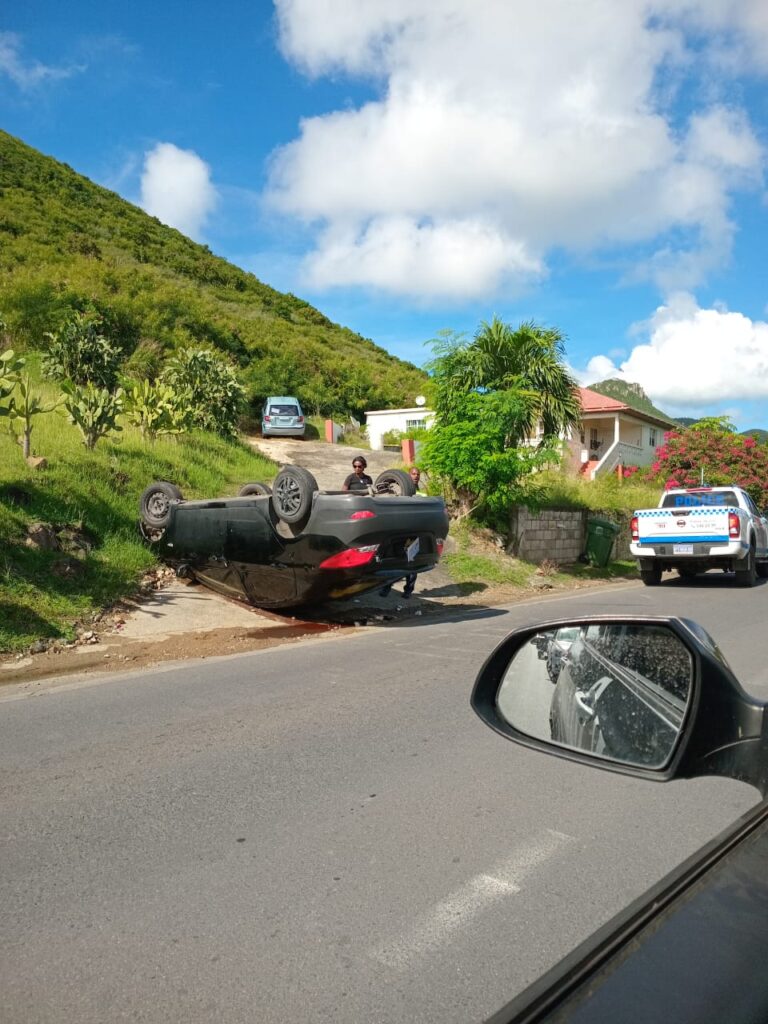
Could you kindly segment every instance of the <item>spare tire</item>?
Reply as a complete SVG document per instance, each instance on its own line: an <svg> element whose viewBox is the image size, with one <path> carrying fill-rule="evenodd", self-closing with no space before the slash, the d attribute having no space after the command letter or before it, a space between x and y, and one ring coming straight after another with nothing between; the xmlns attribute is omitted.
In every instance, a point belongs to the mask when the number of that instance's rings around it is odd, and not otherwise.
<svg viewBox="0 0 768 1024"><path fill-rule="evenodd" d="M148 486L141 495L139 504L141 520L145 526L155 529L164 529L169 522L172 505L183 500L182 494L178 487L168 481L156 481Z"/></svg>
<svg viewBox="0 0 768 1024"><path fill-rule="evenodd" d="M374 484L374 488L377 493L397 495L400 496L413 496L416 492L415 484L408 473L402 470L396 469L391 469L383 472L377 477Z"/></svg>
<svg viewBox="0 0 768 1024"><path fill-rule="evenodd" d="M251 482L242 486L238 492L238 496L241 497L255 495L263 496L272 494L272 489L268 484L260 482Z"/></svg>
<svg viewBox="0 0 768 1024"><path fill-rule="evenodd" d="M288 465L282 468L274 479L272 499L274 509L279 519L286 523L294 525L303 524L308 517L311 510L313 494L319 489L316 480L310 472L300 467Z"/></svg>

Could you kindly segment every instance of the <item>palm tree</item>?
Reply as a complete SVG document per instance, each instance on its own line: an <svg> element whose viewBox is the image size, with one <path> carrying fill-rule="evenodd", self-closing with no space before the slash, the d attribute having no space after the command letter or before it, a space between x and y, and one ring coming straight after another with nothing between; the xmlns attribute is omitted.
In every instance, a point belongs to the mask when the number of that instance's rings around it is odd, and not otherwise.
<svg viewBox="0 0 768 1024"><path fill-rule="evenodd" d="M564 337L556 328L544 328L531 321L524 322L515 330L495 316L490 323L482 322L472 341L467 345L464 363L464 383L467 390L495 391L518 388L534 395L529 420L525 425L530 437L541 423L544 439L553 439L581 422L581 407L575 380L564 363Z"/></svg>

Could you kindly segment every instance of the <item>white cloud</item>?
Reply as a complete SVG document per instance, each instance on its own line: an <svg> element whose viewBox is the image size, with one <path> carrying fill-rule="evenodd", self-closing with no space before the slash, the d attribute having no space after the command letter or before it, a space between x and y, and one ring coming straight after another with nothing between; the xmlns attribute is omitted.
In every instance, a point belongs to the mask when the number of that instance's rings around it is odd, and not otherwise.
<svg viewBox="0 0 768 1024"><path fill-rule="evenodd" d="M424 295L456 296L456 266L463 261L467 278L460 294L479 296L545 271L546 257L554 247L582 251L627 244L658 248L636 271L668 288L692 287L729 256L733 233L728 204L733 189L758 186L765 156L744 111L718 98L698 106L681 126L665 104L664 82L701 84L732 73L723 54L749 51L755 68L763 51L754 39L762 8L751 0L593 0L588 7L565 0L388 0L276 0L282 52L309 75L344 73L371 78L381 97L361 106L303 120L298 138L274 154L268 196L276 208L316 227L318 243L307 264L313 281L325 285L357 283L411 293L416 278ZM403 270L378 266L386 255L377 243L394 234L404 262ZM483 233L493 238L493 251L478 265ZM688 27L706 35L694 48L685 47ZM456 247L442 259L436 249L444 238Z"/></svg>
<svg viewBox="0 0 768 1024"><path fill-rule="evenodd" d="M45 82L64 79L85 70L84 65L73 65L66 67L57 67L46 65L34 59L24 59L21 52L22 46L20 36L11 32L0 32L0 74L5 74L21 91L29 91Z"/></svg>
<svg viewBox="0 0 768 1024"><path fill-rule="evenodd" d="M165 223L193 237L198 237L206 219L218 203L218 192L211 181L209 165L193 152L181 149L170 143L158 143L153 150L145 155L144 168L141 179L141 207Z"/></svg>
<svg viewBox="0 0 768 1024"><path fill-rule="evenodd" d="M728 311L718 304L717 308L701 309L691 294L678 293L658 308L646 326L647 340L633 349L627 358L617 366L609 357L602 355L590 359L584 379L591 382L613 377L640 384L652 400L664 408L700 408L709 403L768 398L768 323L752 320L741 313Z"/></svg>
<svg viewBox="0 0 768 1024"><path fill-rule="evenodd" d="M543 273L540 262L526 254L522 245L504 237L493 224L476 220L450 220L444 223L417 223L407 216L375 217L360 234L342 229L327 232L322 238L322 249L307 261L310 278L315 287L343 284L372 285L382 290L426 298L447 291L457 299L468 298L487 288L501 283L502 279L510 274L534 277Z"/></svg>

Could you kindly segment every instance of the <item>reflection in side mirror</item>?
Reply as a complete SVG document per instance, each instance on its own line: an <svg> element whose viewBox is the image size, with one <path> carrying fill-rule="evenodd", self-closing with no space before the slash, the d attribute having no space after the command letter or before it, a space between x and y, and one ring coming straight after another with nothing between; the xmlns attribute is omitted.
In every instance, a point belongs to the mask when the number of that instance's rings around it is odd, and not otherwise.
<svg viewBox="0 0 768 1024"><path fill-rule="evenodd" d="M693 677L693 657L679 638L667 626L645 623L634 624L598 623L580 626L565 626L537 634L516 652L504 675L495 700L498 712L507 723L530 737L629 765L660 769L670 760L682 729Z"/></svg>

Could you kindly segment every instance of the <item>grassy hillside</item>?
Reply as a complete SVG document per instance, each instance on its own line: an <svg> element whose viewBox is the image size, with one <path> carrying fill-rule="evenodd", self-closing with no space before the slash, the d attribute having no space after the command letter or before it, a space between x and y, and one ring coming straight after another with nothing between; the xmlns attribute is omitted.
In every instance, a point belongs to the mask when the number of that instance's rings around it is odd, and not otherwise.
<svg viewBox="0 0 768 1024"><path fill-rule="evenodd" d="M101 440L94 451L87 452L76 429L57 411L36 418L33 440L34 450L48 459L48 468L35 470L26 465L18 445L4 432L0 432L0 651L20 650L39 638L71 636L73 625L134 590L140 576L156 562L138 534L138 498L147 484L156 479L168 479L180 486L186 498L234 494L245 481L271 479L277 468L243 444L200 432L149 444L128 427L112 441ZM46 550L27 544L29 526L41 522L68 528L87 543L90 551ZM55 387L38 387L54 398Z"/></svg>
<svg viewBox="0 0 768 1024"><path fill-rule="evenodd" d="M396 359L369 340L330 322L321 312L293 295L280 293L117 196L5 133L0 131L0 315L7 323L9 336L4 342L20 351L45 348L45 332L54 330L70 310L95 306L103 315L111 337L122 345L127 359L138 348L163 353L180 346L210 344L229 354L239 367L254 409L268 393L296 393L312 413L339 414L408 403L423 389L426 375L411 364Z"/></svg>

